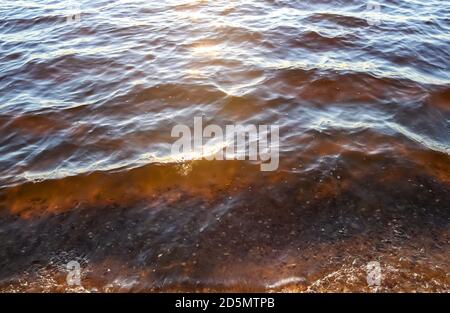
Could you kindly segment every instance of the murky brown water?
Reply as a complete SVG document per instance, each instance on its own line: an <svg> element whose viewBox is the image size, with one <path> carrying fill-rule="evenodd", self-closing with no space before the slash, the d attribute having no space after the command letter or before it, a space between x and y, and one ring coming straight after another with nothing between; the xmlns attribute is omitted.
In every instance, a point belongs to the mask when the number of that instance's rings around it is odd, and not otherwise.
<svg viewBox="0 0 450 313"><path fill-rule="evenodd" d="M365 1L198 1L174 0L157 2L140 0L76 1L31 1L3 0L0 6L0 290L4 291L449 291L450 287L450 6L448 1L382 1L380 14L368 13ZM192 126L194 116L203 116L207 124L267 124L280 126L280 168L273 172L261 172L258 162L189 160L182 163L157 161L170 156L172 126L180 123ZM66 263L73 260L81 264L83 288L66 285ZM365 265L373 260L381 263L382 280L380 288L368 287ZM81 3L81 18L66 22L72 4Z"/></svg>

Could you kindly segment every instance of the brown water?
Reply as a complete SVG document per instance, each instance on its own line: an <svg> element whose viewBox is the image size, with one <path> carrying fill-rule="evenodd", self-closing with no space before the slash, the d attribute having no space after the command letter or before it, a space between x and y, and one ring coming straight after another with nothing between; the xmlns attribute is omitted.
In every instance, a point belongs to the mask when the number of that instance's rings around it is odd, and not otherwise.
<svg viewBox="0 0 450 313"><path fill-rule="evenodd" d="M450 291L450 6L448 1L382 1L380 14L368 14L365 1L220 1L147 1L139 0L77 1L32 1L2 0L0 10L0 289L8 291ZM267 124L280 126L280 168L273 172L261 172L258 162L189 160L184 162L159 162L170 155L172 126L180 123L192 126L194 116L203 116L207 124ZM65 265L73 259L81 263L83 287L67 287ZM366 263L373 261L381 263L382 281L380 288L369 287L366 281ZM68 8L74 3L81 3L81 18L67 24Z"/></svg>

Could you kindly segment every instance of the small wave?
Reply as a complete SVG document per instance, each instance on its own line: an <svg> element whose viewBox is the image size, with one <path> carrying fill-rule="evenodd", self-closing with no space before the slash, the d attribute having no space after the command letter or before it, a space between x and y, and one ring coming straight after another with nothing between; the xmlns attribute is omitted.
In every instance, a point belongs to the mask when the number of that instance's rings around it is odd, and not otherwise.
<svg viewBox="0 0 450 313"><path fill-rule="evenodd" d="M266 285L267 288L270 289L277 289L282 287L286 287L292 285L300 284L304 284L306 281L307 280L303 277L288 277L290 278L285 278L275 282L271 284Z"/></svg>

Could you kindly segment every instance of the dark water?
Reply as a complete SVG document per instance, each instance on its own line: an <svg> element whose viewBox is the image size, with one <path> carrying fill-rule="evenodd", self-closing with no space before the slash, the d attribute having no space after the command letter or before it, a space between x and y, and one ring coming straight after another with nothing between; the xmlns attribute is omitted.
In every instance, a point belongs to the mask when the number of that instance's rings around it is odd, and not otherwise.
<svg viewBox="0 0 450 313"><path fill-rule="evenodd" d="M380 13L368 12L366 1L253 1L149 1L139 0L77 1L35 1L1 0L0 9L0 287L4 291L148 291L211 290L264 291L450 291L450 3L446 1L381 1ZM203 116L206 122L224 126L232 123L280 125L280 168L275 172L261 172L257 162L188 160L182 163L170 161L171 128L178 123L192 125L194 116ZM65 264L73 259L81 263L83 288L66 287ZM382 285L378 288L369 287L366 281L366 263L378 260L382 270ZM81 15L66 22L73 4L81 3Z"/></svg>

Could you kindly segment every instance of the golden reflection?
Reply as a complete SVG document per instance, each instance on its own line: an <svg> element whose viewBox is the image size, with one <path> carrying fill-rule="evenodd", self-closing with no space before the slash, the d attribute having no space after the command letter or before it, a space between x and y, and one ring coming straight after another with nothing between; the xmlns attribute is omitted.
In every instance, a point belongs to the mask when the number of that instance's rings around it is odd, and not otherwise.
<svg viewBox="0 0 450 313"><path fill-rule="evenodd" d="M220 50L218 45L202 43L202 44L195 45L192 49L192 53L194 56L211 57L216 57L220 54Z"/></svg>
<svg viewBox="0 0 450 313"><path fill-rule="evenodd" d="M190 69L186 69L185 72L187 75L188 76L192 78L200 78L204 72L199 69L193 68L188 68Z"/></svg>

